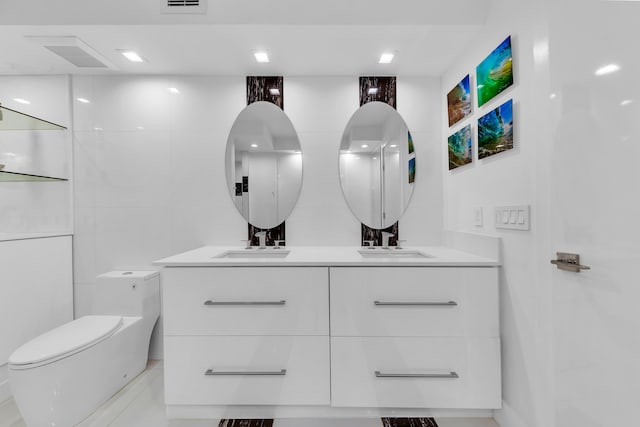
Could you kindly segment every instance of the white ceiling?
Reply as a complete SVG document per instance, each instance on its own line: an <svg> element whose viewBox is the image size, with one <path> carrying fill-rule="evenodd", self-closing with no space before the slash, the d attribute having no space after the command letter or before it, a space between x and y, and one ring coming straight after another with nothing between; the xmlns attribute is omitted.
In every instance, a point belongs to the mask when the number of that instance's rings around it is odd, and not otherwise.
<svg viewBox="0 0 640 427"><path fill-rule="evenodd" d="M219 75L259 74L300 75L441 75L483 27L492 0L325 0L318 2L299 0L208 0L206 14L162 14L162 0L121 0L99 1L73 0L56 1L46 0L14 1L0 0L0 74L196 74ZM117 70L79 69L25 36L76 36L115 65ZM136 50L148 61L140 64L129 63L118 52L124 49ZM260 49L268 50L271 60L270 64L256 64L251 53ZM385 65L376 63L382 51L396 51L396 58L392 64Z"/></svg>

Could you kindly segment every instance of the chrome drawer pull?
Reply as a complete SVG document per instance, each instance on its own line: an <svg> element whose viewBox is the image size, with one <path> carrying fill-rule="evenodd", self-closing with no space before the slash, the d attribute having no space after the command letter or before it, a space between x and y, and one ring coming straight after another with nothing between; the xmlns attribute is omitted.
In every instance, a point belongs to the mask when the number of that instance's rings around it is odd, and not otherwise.
<svg viewBox="0 0 640 427"><path fill-rule="evenodd" d="M396 302L378 301L374 301L374 305L379 306L455 306L459 305L454 301L438 302Z"/></svg>
<svg viewBox="0 0 640 427"><path fill-rule="evenodd" d="M276 305L280 306L286 304L286 300L274 301L214 301L208 300L204 302L205 307L206 306L253 306Z"/></svg>
<svg viewBox="0 0 640 427"><path fill-rule="evenodd" d="M458 374L454 371L450 371L449 373L383 373L379 371L374 371L376 377L381 378L455 378L459 378Z"/></svg>
<svg viewBox="0 0 640 427"><path fill-rule="evenodd" d="M282 369L278 371L215 371L210 369L205 372L205 376L282 376L286 375L287 369Z"/></svg>

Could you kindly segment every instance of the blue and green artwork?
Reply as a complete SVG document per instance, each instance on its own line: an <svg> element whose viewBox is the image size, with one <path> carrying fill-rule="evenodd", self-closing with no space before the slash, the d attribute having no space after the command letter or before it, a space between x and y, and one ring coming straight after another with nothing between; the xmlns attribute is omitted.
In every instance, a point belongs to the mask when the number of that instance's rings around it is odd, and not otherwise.
<svg viewBox="0 0 640 427"><path fill-rule="evenodd" d="M463 166L472 162L472 143L471 126L467 125L455 133L448 137L449 167L450 170Z"/></svg>
<svg viewBox="0 0 640 427"><path fill-rule="evenodd" d="M414 183L415 181L415 158L411 158L408 162L408 182L410 183Z"/></svg>
<svg viewBox="0 0 640 427"><path fill-rule="evenodd" d="M414 145L411 133L408 130L408 153L410 154L414 152Z"/></svg>
<svg viewBox="0 0 640 427"><path fill-rule="evenodd" d="M470 79L468 74L447 94L448 114L449 127L453 125L471 114L472 110L470 88Z"/></svg>
<svg viewBox="0 0 640 427"><path fill-rule="evenodd" d="M513 101L509 100L495 109L478 119L478 158L481 159L513 148Z"/></svg>
<svg viewBox="0 0 640 427"><path fill-rule="evenodd" d="M513 84L511 36L509 36L488 56L476 67L476 78L478 102L478 107L483 105Z"/></svg>

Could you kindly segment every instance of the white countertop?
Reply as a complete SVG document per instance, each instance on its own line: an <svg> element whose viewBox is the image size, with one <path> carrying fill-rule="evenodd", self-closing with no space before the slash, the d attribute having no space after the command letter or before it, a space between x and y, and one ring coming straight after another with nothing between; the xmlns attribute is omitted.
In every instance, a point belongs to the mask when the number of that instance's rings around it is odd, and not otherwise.
<svg viewBox="0 0 640 427"><path fill-rule="evenodd" d="M427 258L403 257L398 258L381 256L373 258L365 258L358 251L364 249L360 247L343 246L331 247L304 247L290 246L280 249L275 249L271 247L261 250L255 248L246 250L253 257L241 258L219 258L218 256L228 251L239 253L245 251L240 247L206 246L155 261L152 265L170 267L223 266L432 266L436 267L443 266L495 267L500 265L498 260L483 257L445 247L409 247L399 250L394 248L386 250L377 248L372 251L395 253L403 251L418 251L431 256ZM276 258L260 257L259 253L271 253L288 250L289 254L282 258Z"/></svg>

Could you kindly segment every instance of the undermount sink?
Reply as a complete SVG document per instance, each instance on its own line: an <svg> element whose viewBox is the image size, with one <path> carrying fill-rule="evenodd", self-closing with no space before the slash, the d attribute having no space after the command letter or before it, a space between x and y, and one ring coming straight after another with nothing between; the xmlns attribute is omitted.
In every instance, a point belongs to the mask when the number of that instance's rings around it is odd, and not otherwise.
<svg viewBox="0 0 640 427"><path fill-rule="evenodd" d="M431 258L432 256L417 250L399 249L389 249L375 248L373 249L362 249L358 250L359 254L365 258L403 258L401 259L410 258Z"/></svg>
<svg viewBox="0 0 640 427"><path fill-rule="evenodd" d="M237 250L232 250L226 251L213 257L214 258L243 258L247 259L268 258L283 258L287 257L291 250L283 249L277 249L269 248L265 249L251 248L253 249Z"/></svg>

